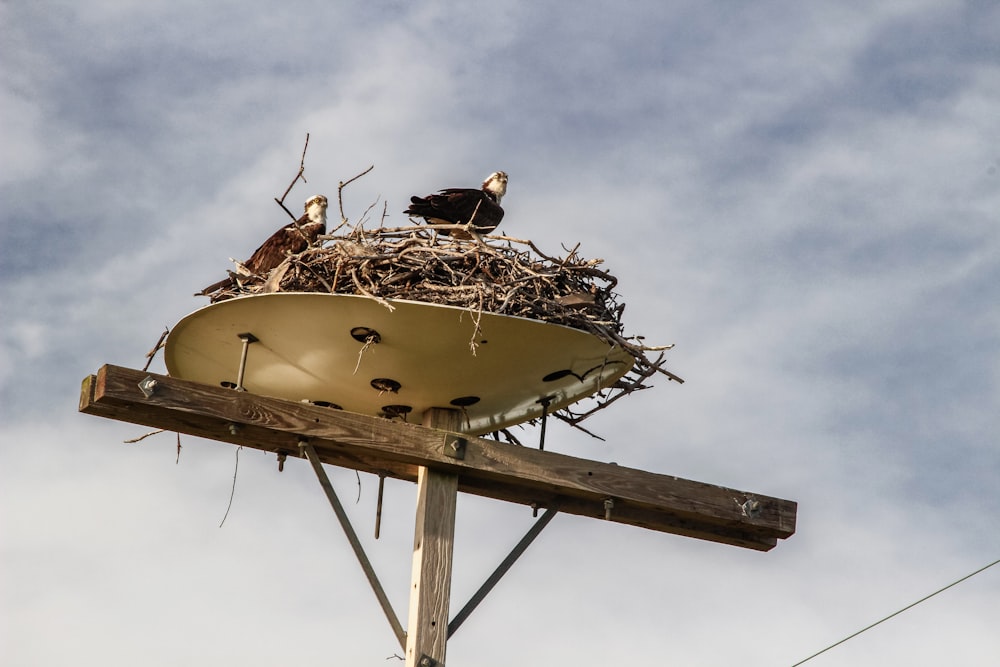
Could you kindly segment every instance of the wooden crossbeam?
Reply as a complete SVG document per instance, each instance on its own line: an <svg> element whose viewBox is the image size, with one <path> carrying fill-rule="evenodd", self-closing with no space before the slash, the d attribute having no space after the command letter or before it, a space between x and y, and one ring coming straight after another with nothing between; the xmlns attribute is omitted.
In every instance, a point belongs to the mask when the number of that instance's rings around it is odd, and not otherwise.
<svg viewBox="0 0 1000 667"><path fill-rule="evenodd" d="M81 412L297 457L301 455L297 441L307 437L324 463L415 481L421 466L458 476L458 491L637 526L655 530L763 551L767 551L795 532L796 502L650 472L463 435L458 432L431 428L225 389L110 365L83 380L80 404ZM145 393L138 385L145 380Z"/></svg>

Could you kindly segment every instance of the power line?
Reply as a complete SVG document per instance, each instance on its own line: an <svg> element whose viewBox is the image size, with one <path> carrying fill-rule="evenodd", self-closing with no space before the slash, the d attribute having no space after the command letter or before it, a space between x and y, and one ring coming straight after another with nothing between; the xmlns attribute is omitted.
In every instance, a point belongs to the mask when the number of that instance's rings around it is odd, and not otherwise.
<svg viewBox="0 0 1000 667"><path fill-rule="evenodd" d="M995 561L953 582L915 602L848 636L812 655L792 665L792 667L797 667L814 658L880 624L904 612L954 586L986 570L991 567L1000 563L1000 559Z"/></svg>

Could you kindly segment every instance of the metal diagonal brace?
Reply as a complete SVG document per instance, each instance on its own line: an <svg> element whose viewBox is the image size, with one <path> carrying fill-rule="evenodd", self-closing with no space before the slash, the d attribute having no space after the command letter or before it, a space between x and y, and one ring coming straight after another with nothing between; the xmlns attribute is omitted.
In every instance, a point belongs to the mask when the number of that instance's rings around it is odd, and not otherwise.
<svg viewBox="0 0 1000 667"><path fill-rule="evenodd" d="M313 446L306 441L300 440L299 447L309 460L330 503L371 586L401 647L405 650L406 646L406 634L381 584L345 511Z"/></svg>
<svg viewBox="0 0 1000 667"><path fill-rule="evenodd" d="M557 510L549 507L544 513L533 525L525 535L467 603L448 625L448 639L452 636L501 579L556 514Z"/></svg>

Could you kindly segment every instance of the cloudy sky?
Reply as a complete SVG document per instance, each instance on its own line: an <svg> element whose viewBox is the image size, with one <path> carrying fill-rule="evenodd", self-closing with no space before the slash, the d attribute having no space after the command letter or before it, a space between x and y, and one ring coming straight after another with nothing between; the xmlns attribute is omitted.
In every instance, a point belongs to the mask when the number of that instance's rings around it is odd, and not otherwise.
<svg viewBox="0 0 1000 667"><path fill-rule="evenodd" d="M325 193L373 163L376 169L345 192L345 212L356 218L374 201L386 202L396 225L409 195L477 183L496 168L511 174L503 230L554 252L575 245L619 277L627 330L654 343L675 343L670 368L687 380L630 396L586 423L605 443L558 424L549 429L547 449L799 501L798 532L764 554L572 516L559 516L448 645L454 665L790 665L1000 557L1000 8L993 2L526 2L217 2L99 1L0 3L0 275L0 662L6 665L386 665L399 650L307 464L292 460L279 475L273 458L251 449L240 452L235 498L224 526L237 452L229 445L184 437L179 461L170 434L123 445L147 429L77 413L79 382L106 362L138 368L162 330L205 302L190 295L252 251L285 217L273 202L295 174L306 132L312 133L305 176L290 198ZM810 665L995 665L1000 568L996 566L811 661ZM376 479L330 469L399 613L406 614L415 486L389 481L381 540L372 540ZM463 496L459 504L453 607L456 611L532 523L527 508Z"/></svg>

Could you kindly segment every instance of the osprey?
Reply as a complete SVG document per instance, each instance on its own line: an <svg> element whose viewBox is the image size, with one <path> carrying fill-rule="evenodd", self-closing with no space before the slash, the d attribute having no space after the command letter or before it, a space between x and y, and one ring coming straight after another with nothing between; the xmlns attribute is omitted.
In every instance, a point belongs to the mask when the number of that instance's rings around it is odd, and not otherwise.
<svg viewBox="0 0 1000 667"><path fill-rule="evenodd" d="M243 263L239 274L231 272L229 277L204 289L196 295L207 295L220 288L233 286L240 275L245 275L266 277L269 272L283 262L289 254L300 253L316 242L318 236L325 233L328 201L324 195L314 195L305 202L303 216L293 223L282 227L273 234Z"/></svg>
<svg viewBox="0 0 1000 667"><path fill-rule="evenodd" d="M478 238L477 232L488 233L493 231L502 220L504 212L499 203L506 192L508 177L504 171L498 171L490 175L483 183L481 189L461 188L448 188L424 197L411 196L411 204L405 213L410 216L423 217L430 225L466 225L468 230L441 230L443 234L451 234L457 238Z"/></svg>

